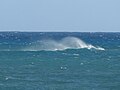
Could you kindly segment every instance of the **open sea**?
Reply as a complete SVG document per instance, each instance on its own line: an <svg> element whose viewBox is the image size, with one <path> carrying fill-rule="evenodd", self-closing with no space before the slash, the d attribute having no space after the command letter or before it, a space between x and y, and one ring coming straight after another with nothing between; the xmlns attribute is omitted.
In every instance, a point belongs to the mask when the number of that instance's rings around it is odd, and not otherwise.
<svg viewBox="0 0 120 90"><path fill-rule="evenodd" d="M0 32L0 90L120 90L120 34L119 32L115 33L106 33L100 32L93 33L71 32Z"/></svg>

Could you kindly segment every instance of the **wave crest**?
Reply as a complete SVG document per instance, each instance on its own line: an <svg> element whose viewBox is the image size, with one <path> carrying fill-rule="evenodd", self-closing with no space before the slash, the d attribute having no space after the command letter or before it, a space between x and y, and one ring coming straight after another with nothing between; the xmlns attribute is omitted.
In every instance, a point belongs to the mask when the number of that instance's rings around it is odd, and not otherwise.
<svg viewBox="0 0 120 90"><path fill-rule="evenodd" d="M42 40L32 43L26 48L25 47L24 51L39 51L43 50L48 51L55 51L59 50L74 49L79 49L84 48L91 49L102 50L106 50L104 48L100 47L96 47L90 44L85 43L85 42L78 38L74 37L66 37L62 39L57 41L55 40Z"/></svg>

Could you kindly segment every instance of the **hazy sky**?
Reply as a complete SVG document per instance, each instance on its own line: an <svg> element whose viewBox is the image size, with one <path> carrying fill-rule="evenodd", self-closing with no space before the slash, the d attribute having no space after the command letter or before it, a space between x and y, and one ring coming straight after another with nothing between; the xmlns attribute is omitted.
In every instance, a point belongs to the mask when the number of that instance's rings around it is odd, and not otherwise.
<svg viewBox="0 0 120 90"><path fill-rule="evenodd" d="M63 31L79 31L83 32L88 31L97 31L101 32L106 31L120 31L120 0L0 0L0 31L6 31L4 30L11 31L11 30L18 31Z"/></svg>

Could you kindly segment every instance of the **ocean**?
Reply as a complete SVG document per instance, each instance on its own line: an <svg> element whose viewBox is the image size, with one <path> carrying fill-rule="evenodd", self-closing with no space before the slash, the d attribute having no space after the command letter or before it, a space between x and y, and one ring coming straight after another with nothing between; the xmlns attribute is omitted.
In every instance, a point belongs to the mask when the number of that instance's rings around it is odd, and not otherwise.
<svg viewBox="0 0 120 90"><path fill-rule="evenodd" d="M93 32L0 32L0 90L120 90L120 34L119 32L115 33Z"/></svg>

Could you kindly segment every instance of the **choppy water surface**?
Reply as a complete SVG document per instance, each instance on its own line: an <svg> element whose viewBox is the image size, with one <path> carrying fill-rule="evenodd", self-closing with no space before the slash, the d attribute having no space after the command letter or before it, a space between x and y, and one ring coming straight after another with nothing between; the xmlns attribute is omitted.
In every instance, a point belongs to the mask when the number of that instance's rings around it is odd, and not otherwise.
<svg viewBox="0 0 120 90"><path fill-rule="evenodd" d="M120 33L51 33L45 33L43 32L37 33L9 32L1 32L0 35L0 90L119 90L120 88Z"/></svg>

